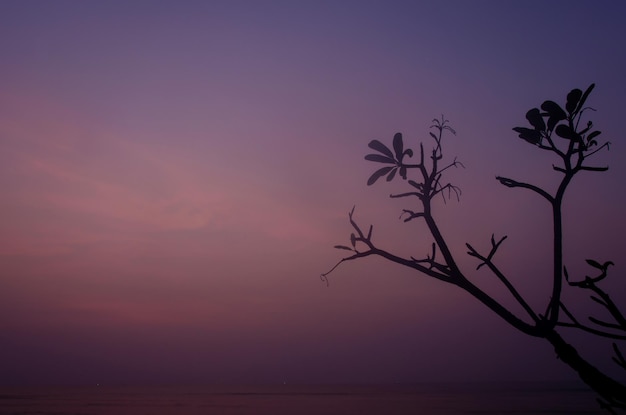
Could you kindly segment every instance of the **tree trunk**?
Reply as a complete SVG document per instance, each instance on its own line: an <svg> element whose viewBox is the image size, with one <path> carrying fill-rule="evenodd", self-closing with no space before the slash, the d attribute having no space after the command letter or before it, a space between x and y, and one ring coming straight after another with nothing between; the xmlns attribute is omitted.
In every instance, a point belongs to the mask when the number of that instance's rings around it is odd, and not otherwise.
<svg viewBox="0 0 626 415"><path fill-rule="evenodd" d="M581 357L575 348L564 340L554 329L547 333L545 337L554 347L557 357L577 372L581 380L591 388L609 404L619 408L626 408L626 385L622 384L606 375Z"/></svg>

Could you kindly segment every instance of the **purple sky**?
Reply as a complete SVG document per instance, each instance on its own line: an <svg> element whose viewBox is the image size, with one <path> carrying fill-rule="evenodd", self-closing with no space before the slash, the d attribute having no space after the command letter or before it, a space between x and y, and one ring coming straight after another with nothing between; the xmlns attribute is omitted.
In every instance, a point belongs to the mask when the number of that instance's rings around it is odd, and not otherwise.
<svg viewBox="0 0 626 415"><path fill-rule="evenodd" d="M513 379L573 379L570 370L556 360L548 344L517 332L464 292L376 258L346 264L332 274L330 288L318 279L343 255L332 246L348 243L351 230L346 215L354 204L360 224L374 223L378 245L406 255L424 255L431 245L420 226L396 220L407 202L386 198L396 184L365 185L376 166L362 159L372 138L388 142L400 130L408 143L428 142L430 120L444 113L458 133L445 142L448 157L458 156L467 169L450 171L448 178L464 190L460 203L437 204L436 216L455 253L478 286L497 287L491 274L473 271L476 262L465 256L465 241L486 250L492 233L509 236L497 259L532 305L543 307L549 299L550 248L549 211L545 203L529 192L504 188L493 179L500 174L553 188L559 176L551 170L552 159L518 138L511 128L525 123L525 111L549 98L562 103L569 89L598 84L590 99L595 124L614 145L595 159L611 166L609 173L578 176L566 198L566 265L583 275L585 257L616 262L608 287L626 305L624 270L626 149L622 143L626 74L626 2L518 2L482 1L395 2L331 1L45 2L3 1L0 5L0 332L2 383L371 382ZM584 343L583 351L609 356L611 345Z"/></svg>

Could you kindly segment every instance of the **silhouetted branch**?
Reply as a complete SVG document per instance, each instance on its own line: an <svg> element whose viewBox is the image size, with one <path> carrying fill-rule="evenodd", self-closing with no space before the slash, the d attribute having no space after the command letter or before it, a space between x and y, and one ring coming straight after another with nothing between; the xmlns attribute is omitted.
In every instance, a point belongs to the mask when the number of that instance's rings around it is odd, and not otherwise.
<svg viewBox="0 0 626 415"><path fill-rule="evenodd" d="M445 204L445 198L443 194L443 193L447 188L448 192L448 197L449 199L454 191L457 201L460 201L461 190L460 188L449 183L439 188L431 193L433 197L438 194L440 193L442 194L442 198Z"/></svg>
<svg viewBox="0 0 626 415"><path fill-rule="evenodd" d="M350 245L335 245L337 249L352 252L321 277L328 283L327 276L344 262L372 255L380 256L392 262L406 266L426 275L457 286L473 296L515 328L528 335L543 338L553 346L558 357L575 371L583 381L599 394L602 406L613 413L616 408L626 408L626 386L604 374L580 356L575 348L563 340L556 328L573 328L601 337L626 341L626 319L611 298L596 284L606 276L610 261L603 264L590 260L586 263L601 271L597 277L586 276L583 281L571 281L563 264L563 229L562 206L566 190L576 173L583 171L606 171L608 167L586 166L585 161L604 148L609 149L609 143L598 144L599 130L595 130L590 120L580 129L582 114L594 109L584 105L595 84L591 84L585 91L574 89L568 93L564 107L553 101L544 101L540 108L532 108L525 114L530 126L513 128L523 140L539 148L556 154L562 163L552 166L553 170L563 174L556 191L552 194L536 185L500 176L495 177L504 186L531 190L549 202L552 216L552 285L546 311L543 316L533 310L492 260L506 236L497 241L491 236L491 250L484 256L467 243L468 254L480 260L477 270L486 265L507 289L532 320L532 324L520 319L465 277L454 257L432 214L433 198L440 193L445 204L445 190L450 198L453 191L460 198L461 190L450 183L442 185L442 173L453 167L464 166L455 159L443 167L442 137L444 130L456 134L444 117L434 120L429 135L436 142L426 159L423 143L419 144L419 163L405 163L405 159L413 157L413 149L405 149L402 134L396 133L389 148L378 140L371 141L368 146L377 152L366 156L366 160L383 164L370 177L367 183L371 185L384 176L388 182L400 177L413 187L413 191L389 195L393 198L417 197L418 208L402 209L400 218L407 222L419 218L423 219L433 239L431 252L423 258L403 258L376 247L371 240L372 226L366 236L353 218L354 209L348 214L353 231L350 236ZM587 316L589 323L582 324L561 300L564 278L570 286L591 290L590 298L607 310L615 322ZM617 345L612 344L616 355L613 359L621 368L626 368L626 362ZM559 316L561 311L568 321L560 321ZM409 180L408 173L417 178Z"/></svg>
<svg viewBox="0 0 626 415"><path fill-rule="evenodd" d="M606 322L595 318L591 316L587 317L591 322L600 326L613 329L622 330L626 331L626 328L623 328L618 324Z"/></svg>
<svg viewBox="0 0 626 415"><path fill-rule="evenodd" d="M626 370L626 360L621 352L618 347L616 343L613 343L612 346L616 356L612 358L613 361L624 369Z"/></svg>
<svg viewBox="0 0 626 415"><path fill-rule="evenodd" d="M461 162L457 161L457 158L455 157L452 163L442 168L437 172L440 173L452 167L456 167L461 166L459 167L465 168L465 167Z"/></svg>
<svg viewBox="0 0 626 415"><path fill-rule="evenodd" d="M431 254L427 255L425 259L417 259L414 257L410 257L413 261L419 264L423 264L425 263L429 265L429 268L435 268L441 272L441 273L449 275L450 273L450 268L446 264L440 263L435 260L437 251L436 247L436 243L433 242L431 248Z"/></svg>
<svg viewBox="0 0 626 415"><path fill-rule="evenodd" d="M589 317L590 321L599 326L626 331L626 318L606 292L596 285L597 283L606 278L609 266L614 265L612 261L607 261L602 264L596 261L588 259L587 263L600 271L599 275L595 277L585 276L584 280L580 281L570 281L565 268L565 274L566 280L570 286L591 290L595 295L590 296L591 299L604 307L615 320L616 323L611 323L600 320L593 317Z"/></svg>
<svg viewBox="0 0 626 415"><path fill-rule="evenodd" d="M593 155L601 150L606 147L608 151L609 147L610 149L610 144L612 144L608 141L604 143L599 147L593 151L585 155L585 158L587 158ZM608 170L608 167L607 168Z"/></svg>
<svg viewBox="0 0 626 415"><path fill-rule="evenodd" d="M351 240L352 248L340 245L335 246L341 249L353 250L354 254L344 258L337 262L329 271L322 273L320 277L324 282L329 283L327 276L343 263L349 261L373 255L381 256L393 262L412 268L429 276L443 281L450 282L450 276L449 269L444 265L430 262L428 267L424 266L421 261L416 261L413 257L409 260L392 254L379 248L375 247L371 240L372 226L369 229L368 235L366 236L353 218L355 207L348 213L349 221L356 233L351 233ZM356 248L359 243L364 244L368 249L364 251L360 251Z"/></svg>
<svg viewBox="0 0 626 415"><path fill-rule="evenodd" d="M524 188L531 190L540 195L550 202L550 203L554 203L554 198L544 190L534 185L522 182L515 181L515 180L499 176L495 177L499 182L507 187L513 188L517 187Z"/></svg>
<svg viewBox="0 0 626 415"><path fill-rule="evenodd" d="M420 199L424 196L420 193L416 192L406 192L408 193L394 194L390 194L389 197L392 198L400 198L412 196L416 196Z"/></svg>
<svg viewBox="0 0 626 415"><path fill-rule="evenodd" d="M492 259L501 244L507 237L506 235L496 242L493 233L491 239L491 243L492 247L487 257L484 256L479 253L468 243L465 244L468 249L468 255L478 258L482 261L477 267L477 270L486 264L492 272L505 286L517 301L535 322L539 322L539 319L537 315L510 282L506 277L492 261Z"/></svg>
<svg viewBox="0 0 626 415"><path fill-rule="evenodd" d="M571 312L567 308L561 301L560 305L561 309L571 321L571 323L564 322L560 321L556 323L557 326L569 328L575 328L601 337L613 339L618 340L626 340L626 335L617 334L612 332L603 331L583 324L578 321Z"/></svg>
<svg viewBox="0 0 626 415"><path fill-rule="evenodd" d="M601 172L606 171L610 168L606 167L596 167L586 166L581 166L578 170L588 171Z"/></svg>
<svg viewBox="0 0 626 415"><path fill-rule="evenodd" d="M557 326L569 328L575 328L597 336L611 339L620 340L626 340L626 336L620 335L599 330L580 324L569 323L563 322L557 322Z"/></svg>
<svg viewBox="0 0 626 415"><path fill-rule="evenodd" d="M328 271L320 275L320 279L325 282L327 282L326 283L328 287L329 283L327 276L330 274L344 262L372 255L374 253L369 251L367 252L358 252L353 255L349 257L343 258L339 261Z"/></svg>
<svg viewBox="0 0 626 415"><path fill-rule="evenodd" d="M416 218L419 218L424 217L424 213L422 212L414 212L410 210L404 209L400 217L401 218L405 213L408 214L408 217L402 221L407 222L408 222Z"/></svg>

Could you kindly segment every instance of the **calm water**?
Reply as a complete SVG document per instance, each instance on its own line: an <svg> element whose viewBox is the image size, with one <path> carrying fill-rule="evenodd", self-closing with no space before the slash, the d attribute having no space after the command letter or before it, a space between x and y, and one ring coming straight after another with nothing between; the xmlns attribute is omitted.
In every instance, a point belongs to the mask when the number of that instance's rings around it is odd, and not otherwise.
<svg viewBox="0 0 626 415"><path fill-rule="evenodd" d="M433 384L366 386L294 386L290 385L249 387L133 387L114 387L0 388L0 415L112 415L169 415L222 414L229 415L258 414L262 415L313 414L361 415L380 414L390 415L402 414L601 414L596 404L594 395L578 385L546 383L458 384Z"/></svg>

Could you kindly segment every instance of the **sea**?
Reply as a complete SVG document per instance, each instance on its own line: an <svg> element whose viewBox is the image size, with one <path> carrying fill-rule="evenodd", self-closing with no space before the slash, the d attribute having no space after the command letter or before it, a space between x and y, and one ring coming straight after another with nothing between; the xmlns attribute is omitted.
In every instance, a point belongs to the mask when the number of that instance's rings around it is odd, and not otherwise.
<svg viewBox="0 0 626 415"><path fill-rule="evenodd" d="M547 382L485 382L481 383L432 383L377 385L292 385L288 384L252 386L152 386L148 387L99 385L74 387L0 387L0 415L194 415L207 414L240 415L358 415L387 415L422 414L426 415L479 414L602 414L594 394L580 384Z"/></svg>

